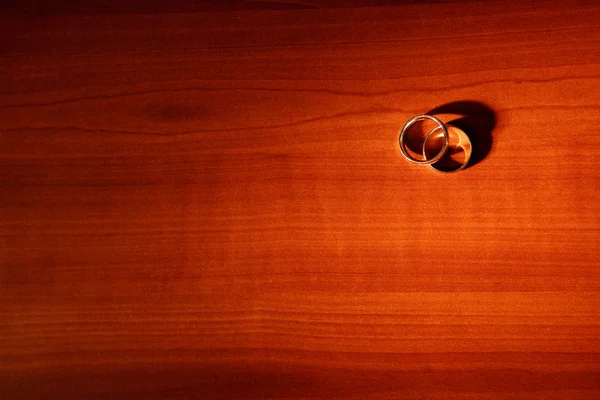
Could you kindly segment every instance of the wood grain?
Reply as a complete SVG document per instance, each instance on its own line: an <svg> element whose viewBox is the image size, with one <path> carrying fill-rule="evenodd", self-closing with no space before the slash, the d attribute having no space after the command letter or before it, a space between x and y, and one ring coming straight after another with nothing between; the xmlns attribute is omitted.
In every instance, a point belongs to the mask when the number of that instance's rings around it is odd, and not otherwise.
<svg viewBox="0 0 600 400"><path fill-rule="evenodd" d="M84 15L0 16L0 398L146 398L535 399L588 399L600 397L600 171L600 84L600 7L596 2L553 2L514 4L492 2L274 10L172 13L94 9ZM454 175L443 175L403 161L397 145L398 130L409 117L446 104L462 101L479 102L494 112L491 151L475 165Z"/></svg>
<svg viewBox="0 0 600 400"><path fill-rule="evenodd" d="M138 14L200 12L233 12L240 11L318 9L360 7L395 6L421 4L428 4L469 2L467 0L206 0L202 1L190 0L171 0L167 2L159 0L133 0L123 1L101 0L90 0L83 2L72 0L30 0L26 1L14 0L5 0L0 12L4 14L33 15L84 15L107 14Z"/></svg>

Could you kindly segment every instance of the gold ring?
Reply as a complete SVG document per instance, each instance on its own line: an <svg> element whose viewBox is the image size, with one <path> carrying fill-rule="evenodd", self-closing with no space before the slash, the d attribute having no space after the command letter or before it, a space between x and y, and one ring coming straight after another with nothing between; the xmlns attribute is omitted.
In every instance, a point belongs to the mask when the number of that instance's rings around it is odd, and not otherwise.
<svg viewBox="0 0 600 400"><path fill-rule="evenodd" d="M411 118L406 122L401 131L399 137L399 146L402 153L407 160L416 164L425 165L430 165L439 161L445 154L449 145L449 136L448 131L444 123L434 116L423 114ZM405 135L407 131L414 123L428 119L431 120L438 124L438 127L431 131L429 135L436 130L440 130L443 136L444 142L437 155L431 158L423 153L425 158L422 161L413 157L407 152L405 142Z"/></svg>
<svg viewBox="0 0 600 400"><path fill-rule="evenodd" d="M448 173L457 172L463 169L468 165L472 151L471 141L465 132L459 128L450 124L446 124L446 130L449 135L449 139L445 140L445 133L438 127L433 129L425 138L423 145L423 155L426 160L429 155L428 142L436 139L436 131L438 139L441 135L444 139L444 145L448 145L448 150L437 162L429 164L429 167L441 173ZM464 152L463 160L459 161L457 155Z"/></svg>

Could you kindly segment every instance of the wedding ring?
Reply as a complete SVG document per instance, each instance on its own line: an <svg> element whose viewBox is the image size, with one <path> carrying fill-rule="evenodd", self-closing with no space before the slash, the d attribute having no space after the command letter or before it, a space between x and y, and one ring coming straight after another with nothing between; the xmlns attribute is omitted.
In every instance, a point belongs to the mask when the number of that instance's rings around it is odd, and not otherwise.
<svg viewBox="0 0 600 400"><path fill-rule="evenodd" d="M407 160L416 164L425 165L431 165L439 161L445 154L449 146L449 134L445 124L437 118L431 115L425 114L418 115L408 120L401 130L399 137L399 146L403 155ZM425 142L423 145L423 151L424 159L420 160L413 157L409 154L406 148L405 139L406 133L411 126L416 123L425 120L432 120L439 126L431 131L427 137L428 137L435 131L441 131L444 141L441 148L435 156L431 158L428 158L428 154L425 153Z"/></svg>
<svg viewBox="0 0 600 400"><path fill-rule="evenodd" d="M458 172L463 169L468 165L472 151L472 147L470 139L464 131L451 124L447 124L445 132L439 127L434 128L425 138L423 145L423 155L426 160L429 155L429 151L433 151L439 147L439 145L432 149L428 148L428 144L440 136L444 136L444 143L448 144L448 150L438 162L429 164L429 167L439 172L446 173ZM464 152L463 160L458 161L456 155ZM449 133L449 140L445 141L446 133Z"/></svg>

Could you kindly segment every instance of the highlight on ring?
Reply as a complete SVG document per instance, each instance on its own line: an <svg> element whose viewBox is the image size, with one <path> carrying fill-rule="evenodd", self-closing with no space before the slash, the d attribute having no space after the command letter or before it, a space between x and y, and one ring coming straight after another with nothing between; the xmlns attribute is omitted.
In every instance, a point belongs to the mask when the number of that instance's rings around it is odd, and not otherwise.
<svg viewBox="0 0 600 400"><path fill-rule="evenodd" d="M409 119L402 128L399 135L399 145L402 155L410 162L419 165L427 165L436 172L447 173L457 172L466 168L470 160L472 149L471 141L466 133L461 129L449 123L445 123L439 118L435 116L427 114L420 114ZM417 145L423 147L420 151L409 147L406 143L410 143L415 147L414 141L419 137L411 137L411 132L412 128L420 124L424 126L429 124L422 140L417 140ZM436 147L432 149L430 145L436 142L438 142ZM416 155L421 154L422 158ZM439 142L441 138L441 145Z"/></svg>

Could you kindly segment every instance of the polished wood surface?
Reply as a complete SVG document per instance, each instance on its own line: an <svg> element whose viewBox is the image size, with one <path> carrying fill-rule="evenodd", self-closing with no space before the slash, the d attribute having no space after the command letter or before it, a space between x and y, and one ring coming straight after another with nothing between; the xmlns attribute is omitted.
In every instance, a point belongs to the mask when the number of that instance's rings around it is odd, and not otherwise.
<svg viewBox="0 0 600 400"><path fill-rule="evenodd" d="M196 9L179 0L163 10L102 6L100 1L61 10L39 7L39 0L0 17L0 398L211 398L464 399L600 399L600 134L600 6L597 2L451 3L365 7L359 2L319 8L322 3L228 2L226 9ZM475 159L472 166L456 174L442 174L404 161L397 146L398 130L410 116L429 111L470 114Z"/></svg>

